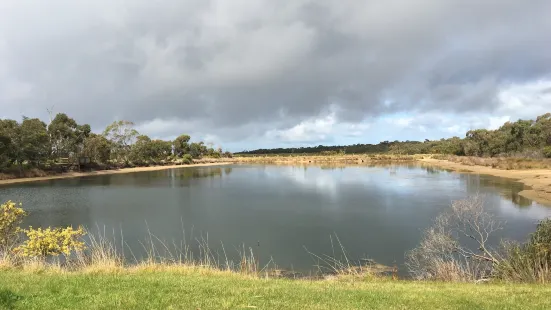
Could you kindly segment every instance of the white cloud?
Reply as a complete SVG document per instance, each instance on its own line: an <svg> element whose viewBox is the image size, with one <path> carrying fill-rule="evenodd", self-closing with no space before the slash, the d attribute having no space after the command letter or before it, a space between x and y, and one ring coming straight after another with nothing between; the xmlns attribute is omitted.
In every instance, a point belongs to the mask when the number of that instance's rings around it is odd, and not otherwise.
<svg viewBox="0 0 551 310"><path fill-rule="evenodd" d="M498 98L501 104L497 112L503 115L512 115L513 120L520 118L534 118L534 117L551 111L551 79L543 79L538 81L505 85L504 85L498 93Z"/></svg>
<svg viewBox="0 0 551 310"><path fill-rule="evenodd" d="M399 117L401 118L393 119L388 119L389 123L402 127L406 127L410 126L414 119L410 117L406 118L407 117Z"/></svg>
<svg viewBox="0 0 551 310"><path fill-rule="evenodd" d="M489 124L487 127L487 129L495 130L502 126L504 123L510 121L510 117L508 116L499 116L497 117L489 117Z"/></svg>
<svg viewBox="0 0 551 310"><path fill-rule="evenodd" d="M335 113L333 113L324 117L311 119L303 121L296 125L288 129L278 130L271 130L266 132L266 136L271 139L281 140L283 142L303 142L305 143L326 140L329 134L333 133L333 127L336 123Z"/></svg>
<svg viewBox="0 0 551 310"><path fill-rule="evenodd" d="M461 134L472 128L496 128L503 120L534 117L550 110L551 96L549 44L551 2L503 0L497 9L492 0L466 5L462 0L376 1L334 0L233 0L163 0L154 2L142 0L51 1L1 0L0 5L0 112L7 117L18 118L22 115L47 119L46 107L54 105L56 112L63 112L99 131L116 117L136 122L139 130L153 137L170 138L185 132L197 138L216 138L238 150L279 144L375 143L387 139L422 139Z"/></svg>

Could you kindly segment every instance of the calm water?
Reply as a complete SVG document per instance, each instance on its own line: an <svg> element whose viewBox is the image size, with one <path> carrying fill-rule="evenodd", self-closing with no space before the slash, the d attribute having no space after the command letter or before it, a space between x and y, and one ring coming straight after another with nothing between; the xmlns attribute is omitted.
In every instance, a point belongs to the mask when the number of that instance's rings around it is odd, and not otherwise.
<svg viewBox="0 0 551 310"><path fill-rule="evenodd" d="M230 166L187 168L170 170L56 180L0 187L0 200L21 201L30 214L25 224L35 226L52 226L83 225L89 228L101 228L119 235L122 229L125 241L135 257L143 254L142 242L149 235L148 230L160 239L180 244L185 230L187 240L208 236L211 248L218 251L222 242L229 257L235 257L240 246L251 247L262 263L267 263L271 256L280 267L303 271L313 269L314 259L305 249L317 254L332 254L330 235L337 235L352 259L371 258L381 263L400 266L404 259L404 253L417 245L423 229L428 227L437 214L448 207L451 200L460 199L477 192L485 194L488 208L500 218L507 221L502 237L521 240L533 231L538 220L551 215L551 209L537 204L517 195L524 187L520 183L493 177L453 173L411 164L376 167L354 166L344 168L281 166ZM130 256L130 250L126 247L125 254Z"/></svg>

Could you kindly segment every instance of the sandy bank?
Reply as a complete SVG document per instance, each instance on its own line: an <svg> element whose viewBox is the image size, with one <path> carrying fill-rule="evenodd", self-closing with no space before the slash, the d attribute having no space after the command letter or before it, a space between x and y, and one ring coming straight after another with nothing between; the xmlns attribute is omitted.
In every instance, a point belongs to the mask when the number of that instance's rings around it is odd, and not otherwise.
<svg viewBox="0 0 551 310"><path fill-rule="evenodd" d="M421 162L464 173L471 173L482 174L514 179L532 188L531 189L520 191L520 195L539 203L551 206L551 170L547 169L521 170L505 170L481 166L473 166L456 163L444 160L428 159L420 159Z"/></svg>
<svg viewBox="0 0 551 310"><path fill-rule="evenodd" d="M160 166L144 167L128 168L108 170L102 170L91 172L74 172L64 173L59 175L55 175L42 177L9 179L5 180L0 180L0 185L31 182L48 180L70 178L104 175L129 173L150 171L154 171L170 169L177 168L186 168L208 166L214 166L232 164L225 162L218 162L216 163L203 163L188 165L174 165Z"/></svg>
<svg viewBox="0 0 551 310"><path fill-rule="evenodd" d="M237 157L232 158L231 161L237 163L270 163L285 164L332 163L358 164L387 162L401 162L414 161L423 157L416 155L367 155L364 154L360 155L350 155L334 156L312 155L282 156L259 156Z"/></svg>

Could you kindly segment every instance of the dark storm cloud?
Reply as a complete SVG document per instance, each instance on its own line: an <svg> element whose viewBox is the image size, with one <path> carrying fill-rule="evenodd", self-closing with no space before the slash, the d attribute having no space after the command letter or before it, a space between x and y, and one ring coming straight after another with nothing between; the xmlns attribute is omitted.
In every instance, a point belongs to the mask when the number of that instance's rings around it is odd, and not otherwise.
<svg viewBox="0 0 551 310"><path fill-rule="evenodd" d="M0 83L2 116L16 117L23 113L44 117L46 107L52 106L98 128L116 119L130 119L139 123L161 120L193 123L197 132L215 134L229 141L274 128L288 128L333 109L339 121L351 122L391 113L429 111L446 113L491 112L499 108L498 91L504 83L526 83L549 77L551 70L551 1L461 1L457 0L385 1L322 0L310 1L131 1L52 1L44 2L7 0L0 3ZM177 128L167 125L164 134L175 136Z"/></svg>

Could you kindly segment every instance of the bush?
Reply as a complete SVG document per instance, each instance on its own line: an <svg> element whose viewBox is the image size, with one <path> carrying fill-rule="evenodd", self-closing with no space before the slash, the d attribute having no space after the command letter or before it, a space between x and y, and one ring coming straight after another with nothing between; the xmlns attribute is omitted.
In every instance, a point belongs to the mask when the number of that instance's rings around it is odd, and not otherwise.
<svg viewBox="0 0 551 310"><path fill-rule="evenodd" d="M185 154L182 158L183 165L184 164L192 164L193 162L193 157L189 154Z"/></svg>
<svg viewBox="0 0 551 310"><path fill-rule="evenodd" d="M49 255L58 255L63 254L68 255L73 251L79 251L85 248L82 238L85 234L84 229L80 227L75 230L71 227L61 228L34 229L30 226L29 229L21 229L19 226L27 214L22 208L12 201L8 201L0 206L0 254L6 254L15 253L30 257L45 257ZM22 232L26 235L27 240L19 245L19 238Z"/></svg>
<svg viewBox="0 0 551 310"><path fill-rule="evenodd" d="M84 251L85 245L81 238L86 234L82 226L75 230L71 227L63 228L55 228L35 229L31 228L22 231L27 235L27 240L13 251L26 257L38 257L43 258L50 255L57 256L62 254L69 255L74 251Z"/></svg>
<svg viewBox="0 0 551 310"><path fill-rule="evenodd" d="M544 146L543 153L544 157L549 158L551 158L551 146L546 146L545 148Z"/></svg>
<svg viewBox="0 0 551 310"><path fill-rule="evenodd" d="M502 261L496 269L495 277L503 280L517 282L548 283L551 279L551 219L547 219L542 221L538 224L535 232L531 235L529 240L523 244L514 243L512 242L504 244L504 249L505 253Z"/></svg>
<svg viewBox="0 0 551 310"><path fill-rule="evenodd" d="M20 230L19 226L24 218L27 214L23 209L19 207L12 200L0 205L0 252L2 252L10 249L14 246L17 241Z"/></svg>
<svg viewBox="0 0 551 310"><path fill-rule="evenodd" d="M453 201L450 209L438 216L433 226L426 230L419 246L408 253L406 257L406 264L412 276L418 280L465 281L475 281L487 278L491 275L493 267L499 264L499 258L488 248L487 241L491 235L502 227L501 223L495 220L492 215L486 212L483 200L477 196L461 200Z"/></svg>

